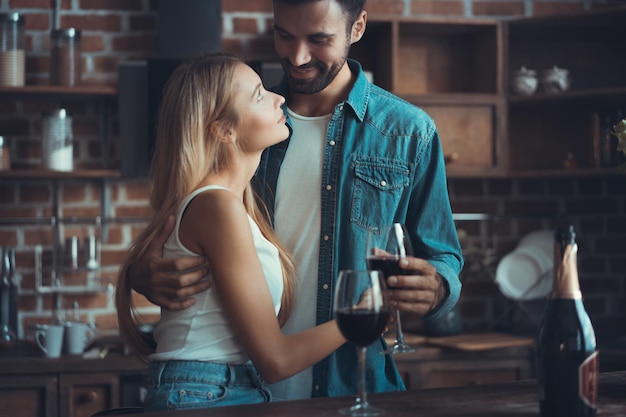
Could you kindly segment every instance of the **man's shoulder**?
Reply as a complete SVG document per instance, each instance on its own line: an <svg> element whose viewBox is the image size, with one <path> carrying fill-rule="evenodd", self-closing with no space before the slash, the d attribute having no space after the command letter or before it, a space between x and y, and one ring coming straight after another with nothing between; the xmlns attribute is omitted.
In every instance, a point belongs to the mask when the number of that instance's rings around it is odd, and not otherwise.
<svg viewBox="0 0 626 417"><path fill-rule="evenodd" d="M394 112L400 109L403 113L407 113L412 116L416 114L421 114L427 117L429 117L427 113L420 107L398 96L393 93L374 84L370 84L370 99L368 105L373 107L377 110L387 109L386 112Z"/></svg>
<svg viewBox="0 0 626 417"><path fill-rule="evenodd" d="M370 91L366 114L366 118L379 124L380 123L386 123L399 124L403 126L412 126L421 130L435 130L435 123L431 116L424 110L418 106L376 85L372 84L370 87Z"/></svg>

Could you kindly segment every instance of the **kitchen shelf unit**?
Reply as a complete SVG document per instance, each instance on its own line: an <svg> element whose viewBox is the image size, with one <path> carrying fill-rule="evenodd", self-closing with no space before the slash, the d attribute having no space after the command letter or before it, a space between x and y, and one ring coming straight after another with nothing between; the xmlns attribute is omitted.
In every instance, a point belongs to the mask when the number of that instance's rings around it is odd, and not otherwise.
<svg viewBox="0 0 626 417"><path fill-rule="evenodd" d="M374 83L425 110L436 122L446 159L452 161L447 165L448 175L469 176L473 175L502 176L505 172L500 161L504 159L504 120L498 116L506 110L502 86L502 24L495 20L485 20L401 18L382 18L369 21L365 36L353 46L351 55L362 63L364 69L373 72Z"/></svg>
<svg viewBox="0 0 626 417"><path fill-rule="evenodd" d="M0 87L0 101L33 101L53 103L55 107L64 107L69 103L96 102L99 121L99 135L102 151L104 168L94 169L77 169L70 172L55 171L38 168L17 168L0 172L0 180L25 182L36 181L49 183L51 187L52 203L52 216L44 218L17 218L1 219L0 224L8 223L15 225L40 224L49 226L53 229L52 258L52 266L38 269L39 276L34 290L36 294L53 295L55 308L61 308L61 295L90 294L111 292L111 286L89 285L58 285L57 278L68 272L62 267L60 254L64 239L61 226L65 224L79 224L90 225L98 229L101 243L108 241L108 222L102 220L110 212L111 192L111 181L121 177L119 170L108 169L109 162L107 157L110 143L110 119L117 96L116 88L105 86L81 86L71 87L40 85L20 87ZM61 185L68 181L85 181L97 184L100 196L100 215L89 219L64 218L60 212L61 192ZM50 276L50 284L42 284L42 276L44 272ZM92 275L100 271L90 271Z"/></svg>
<svg viewBox="0 0 626 417"><path fill-rule="evenodd" d="M425 110L435 120L442 143L449 177L550 177L618 175L613 167L598 167L592 156L592 119L594 114L626 109L626 63L622 58L620 42L626 38L626 7L615 10L509 20L375 17L370 19L364 38L352 46L351 56L360 61L365 70L372 72L375 83ZM539 73L556 65L569 70L572 83L570 90L560 94L546 94L540 89L532 96L513 96L509 89L509 75L522 66L534 69ZM563 168L567 153L573 153L578 168Z"/></svg>
<svg viewBox="0 0 626 417"><path fill-rule="evenodd" d="M599 133L593 125L594 113L613 116L611 124L617 123L614 115L619 110L626 111L626 63L622 56L623 41L626 37L626 8L616 10L556 17L541 17L511 21L506 26L508 74L524 65L538 71L556 66L568 69L571 80L570 90L560 94L547 94L539 92L529 97L508 97L508 138L510 146L509 164L512 171L521 171L553 168L562 160L566 152L571 152L581 168L597 168L593 155L593 136Z"/></svg>
<svg viewBox="0 0 626 417"><path fill-rule="evenodd" d="M102 165L105 169L109 166L108 153L110 145L110 121L114 106L117 100L117 88L109 86L76 86L72 87L44 85L28 85L21 87L8 87L4 86L0 87L0 101L17 100L47 102L53 102L57 103L57 107L63 107L69 103L84 102L92 102L96 103L99 117L99 134L103 159ZM74 174L83 177L88 174L81 174L80 171L74 171L69 175Z"/></svg>

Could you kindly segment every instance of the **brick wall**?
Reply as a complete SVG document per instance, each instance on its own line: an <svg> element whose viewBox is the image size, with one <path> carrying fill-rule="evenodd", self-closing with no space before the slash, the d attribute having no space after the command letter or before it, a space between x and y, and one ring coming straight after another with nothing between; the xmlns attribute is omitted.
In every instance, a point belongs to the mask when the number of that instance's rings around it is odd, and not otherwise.
<svg viewBox="0 0 626 417"><path fill-rule="evenodd" d="M455 212L487 213L491 218L483 221L459 221L459 226L469 233L471 244L492 248L501 256L513 248L518 239L529 231L552 227L556 213L568 212L580 235L582 282L588 308L600 332L624 331L626 262L622 248L626 247L626 181L620 178L546 179L450 179L450 194ZM52 227L46 221L52 214L52 203L56 197L60 203L60 214L67 218L94 219L90 222L69 222L60 226L63 236L101 234L95 220L100 213L100 190L98 181L73 180L56 182L44 180L3 178L0 183L0 244L15 246L21 282L19 335L25 337L30 324L51 321L55 298L35 292L34 247L38 243L48 250L53 240ZM157 50L157 0L60 0L59 23L61 28L73 26L82 31L83 83L93 85L116 85L118 62L152 56ZM501 18L581 11L612 6L620 1L565 0L559 1L503 0L369 0L366 6L371 15L420 15L475 18L486 17ZM139 220L150 215L147 205L148 185L146 181L111 181L112 205L104 216L111 219L102 249L102 284L115 283L117 268L131 240L145 224ZM223 49L261 59L273 58L271 30L271 1L230 0L222 2ZM0 133L13 138L12 157L16 165L28 167L40 164L41 113L61 103L42 101L0 99ZM49 79L49 32L52 26L51 0L0 0L0 12L15 10L26 15L27 84L47 84ZM466 275L461 305L467 329L485 330L509 307L492 282ZM80 166L98 166L102 162L97 105L81 102L63 103L74 114L75 160ZM64 295L60 300L66 309L78 300L82 318L96 322L101 329L116 329L116 323L111 293ZM104 149L116 164L118 157L116 119L111 124L113 139L111 149ZM518 307L515 323L528 324L533 318L520 313ZM144 300L140 300L149 316L158 312ZM32 224L24 219L40 218L43 224Z"/></svg>

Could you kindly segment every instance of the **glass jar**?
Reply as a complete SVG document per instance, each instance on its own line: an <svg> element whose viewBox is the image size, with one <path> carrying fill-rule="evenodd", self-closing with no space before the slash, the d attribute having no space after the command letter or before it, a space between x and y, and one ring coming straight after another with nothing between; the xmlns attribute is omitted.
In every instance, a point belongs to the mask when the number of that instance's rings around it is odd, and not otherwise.
<svg viewBox="0 0 626 417"><path fill-rule="evenodd" d="M0 13L0 86L24 86L25 82L25 60L24 37L24 16L16 12Z"/></svg>
<svg viewBox="0 0 626 417"><path fill-rule="evenodd" d="M50 77L52 85L73 86L79 85L81 80L82 65L81 58L81 32L72 27L65 29L59 29L52 31L51 62L51 72Z"/></svg>
<svg viewBox="0 0 626 417"><path fill-rule="evenodd" d="M42 125L43 142L42 143L42 164L44 169L60 171L73 171L73 142L72 117L67 113L65 109L60 109L52 113L48 113L44 114Z"/></svg>
<svg viewBox="0 0 626 417"><path fill-rule="evenodd" d="M4 136L0 136L0 171L7 170L11 169L10 146L10 142L8 138Z"/></svg>

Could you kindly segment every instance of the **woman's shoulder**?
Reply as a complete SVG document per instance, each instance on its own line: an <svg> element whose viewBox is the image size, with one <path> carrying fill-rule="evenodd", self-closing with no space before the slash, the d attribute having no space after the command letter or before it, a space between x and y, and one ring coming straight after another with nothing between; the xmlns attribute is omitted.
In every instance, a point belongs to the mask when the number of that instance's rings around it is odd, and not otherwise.
<svg viewBox="0 0 626 417"><path fill-rule="evenodd" d="M226 189L209 189L196 194L184 210L180 222L179 236L184 245L196 253L207 253L206 242L214 240L215 236L222 236L227 235L233 237L237 235L237 239L242 239L249 231L249 227L241 227L249 222L247 212L242 201L237 195Z"/></svg>
<svg viewBox="0 0 626 417"><path fill-rule="evenodd" d="M200 216L208 220L212 219L217 220L221 218L233 216L238 217L246 214L246 210L240 198L227 188L219 187L213 187L204 189L196 194L189 203L186 210L188 213L191 209L191 212L199 211Z"/></svg>

